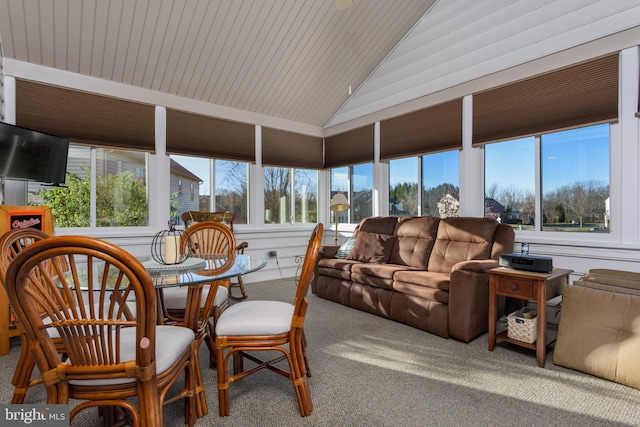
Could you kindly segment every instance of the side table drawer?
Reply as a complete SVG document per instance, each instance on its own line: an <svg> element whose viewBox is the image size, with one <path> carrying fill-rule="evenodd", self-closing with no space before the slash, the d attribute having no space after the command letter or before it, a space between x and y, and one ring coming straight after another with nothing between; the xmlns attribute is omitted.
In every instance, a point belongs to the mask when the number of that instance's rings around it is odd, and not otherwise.
<svg viewBox="0 0 640 427"><path fill-rule="evenodd" d="M535 298L535 285L533 281L529 280L504 277L497 277L497 293L508 296L531 299Z"/></svg>

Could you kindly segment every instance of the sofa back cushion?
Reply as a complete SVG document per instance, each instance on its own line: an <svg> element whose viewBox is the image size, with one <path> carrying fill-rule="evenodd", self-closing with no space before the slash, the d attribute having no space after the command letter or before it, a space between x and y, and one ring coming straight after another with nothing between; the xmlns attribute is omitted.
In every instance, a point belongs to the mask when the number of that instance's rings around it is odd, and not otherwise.
<svg viewBox="0 0 640 427"><path fill-rule="evenodd" d="M428 270L433 272L450 273L454 265L462 261L477 259L489 259L492 254L493 237L499 223L492 219L484 218L454 217L440 220L436 240L428 264Z"/></svg>
<svg viewBox="0 0 640 427"><path fill-rule="evenodd" d="M384 264L389 260L395 241L395 237L391 235L369 232L361 230L357 234L355 244L346 259L369 263L375 263Z"/></svg>
<svg viewBox="0 0 640 427"><path fill-rule="evenodd" d="M354 231L354 235L357 235L360 231L364 231L372 233L383 234L393 236L398 222L398 218L389 216L383 216L379 217L371 217L363 219Z"/></svg>
<svg viewBox="0 0 640 427"><path fill-rule="evenodd" d="M436 239L440 218L424 217L411 218L405 217L399 219L396 229L396 241L389 260L389 263L409 266L423 270L427 270L430 256Z"/></svg>

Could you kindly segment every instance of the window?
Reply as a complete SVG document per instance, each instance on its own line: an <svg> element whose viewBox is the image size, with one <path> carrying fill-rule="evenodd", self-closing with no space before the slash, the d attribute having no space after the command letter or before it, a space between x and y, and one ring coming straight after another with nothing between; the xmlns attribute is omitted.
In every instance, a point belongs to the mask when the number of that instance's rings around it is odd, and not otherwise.
<svg viewBox="0 0 640 427"><path fill-rule="evenodd" d="M330 194L331 198L338 193L342 193L348 198L350 206L350 210L335 213L338 223L358 223L361 219L373 216L373 163L365 163L355 165L330 169ZM331 218L332 222L336 222L336 218Z"/></svg>
<svg viewBox="0 0 640 427"><path fill-rule="evenodd" d="M265 214L264 219L265 223L279 224L290 223L317 223L317 190L318 174L315 170L272 167L264 167L264 194ZM292 201L291 194L295 195Z"/></svg>
<svg viewBox="0 0 640 427"><path fill-rule="evenodd" d="M364 218L373 216L373 168L371 163L368 163L351 166L351 194L350 201L351 223L358 223Z"/></svg>
<svg viewBox="0 0 640 427"><path fill-rule="evenodd" d="M389 161L389 214L392 216L419 216L419 175L418 168L419 157L411 157L409 158L397 159Z"/></svg>
<svg viewBox="0 0 640 427"><path fill-rule="evenodd" d="M249 213L248 206L249 201L248 196L249 163L240 161L215 160L214 164L215 168L215 211L227 211L235 214L234 224L248 224Z"/></svg>
<svg viewBox="0 0 640 427"><path fill-rule="evenodd" d="M609 157L609 124L601 124L497 143L485 145L485 216L499 219L520 229L535 230L536 212L542 212L542 231L586 232L610 232L609 193L609 178L610 174ZM541 206L536 206L535 159L536 144L540 145Z"/></svg>
<svg viewBox="0 0 640 427"><path fill-rule="evenodd" d="M459 150L453 150L444 152L393 160L389 160L389 181L390 185L389 194L389 213L393 216L431 216L441 218L459 216Z"/></svg>
<svg viewBox="0 0 640 427"><path fill-rule="evenodd" d="M46 204L52 208L55 227L120 227L147 226L149 219L149 207L147 181L148 161L148 153L143 152L79 146L70 145L67 169L67 178L65 186L52 188L35 183L28 183L29 204ZM95 222L92 222L90 213L93 209L96 213ZM95 170L95 179L92 179L91 170ZM95 197L90 196L95 190ZM145 173L141 174L142 169Z"/></svg>
<svg viewBox="0 0 640 427"><path fill-rule="evenodd" d="M503 142L485 145L485 217L499 220L504 223L512 224L518 228L531 230L534 228L535 214L535 137L527 137Z"/></svg>
<svg viewBox="0 0 640 427"><path fill-rule="evenodd" d="M443 218L459 216L460 205L459 202L459 154L458 150L450 151L432 154L422 156L422 208L421 215Z"/></svg>
<svg viewBox="0 0 640 427"><path fill-rule="evenodd" d="M209 202L211 198L211 181L210 166L211 160L206 158L176 155L170 155L170 197L171 217L178 224L182 224L181 216L183 212L192 211L210 211ZM185 184L189 184L190 193L183 192L183 188ZM194 194L198 194L197 199Z"/></svg>
<svg viewBox="0 0 640 427"><path fill-rule="evenodd" d="M598 125L547 134L541 136L541 159L543 231L554 231L609 232L610 225L609 198L609 124Z"/></svg>

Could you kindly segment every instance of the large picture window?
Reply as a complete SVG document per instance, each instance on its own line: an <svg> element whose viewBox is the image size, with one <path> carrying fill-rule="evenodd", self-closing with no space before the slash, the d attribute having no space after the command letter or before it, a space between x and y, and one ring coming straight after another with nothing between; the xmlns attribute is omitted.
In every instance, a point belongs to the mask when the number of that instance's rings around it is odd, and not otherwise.
<svg viewBox="0 0 640 427"><path fill-rule="evenodd" d="M69 151L66 182L64 186L51 188L35 183L28 183L28 204L44 204L51 207L54 219L54 226L58 228L85 227L140 227L149 225L148 170L148 153L142 152L71 145ZM91 210L96 213L95 220L91 220Z"/></svg>
<svg viewBox="0 0 640 427"><path fill-rule="evenodd" d="M299 223L317 223L317 192L318 174L316 170L274 167L264 167L264 204L265 208L264 219L265 223L270 224Z"/></svg>
<svg viewBox="0 0 640 427"><path fill-rule="evenodd" d="M364 163L348 166L330 169L330 198L339 193L343 194L349 199L350 208L346 211L336 212L332 212L332 216L337 214L337 218L331 218L332 222L345 223L358 223L364 218L373 216L373 163Z"/></svg>
<svg viewBox="0 0 640 427"><path fill-rule="evenodd" d="M541 213L541 231L580 232L610 232L609 192L610 172L610 124L600 124L485 145L485 216L498 219L521 230L535 230L536 213ZM540 206L536 205L536 163L540 169ZM535 151L539 144L540 160L536 162Z"/></svg>

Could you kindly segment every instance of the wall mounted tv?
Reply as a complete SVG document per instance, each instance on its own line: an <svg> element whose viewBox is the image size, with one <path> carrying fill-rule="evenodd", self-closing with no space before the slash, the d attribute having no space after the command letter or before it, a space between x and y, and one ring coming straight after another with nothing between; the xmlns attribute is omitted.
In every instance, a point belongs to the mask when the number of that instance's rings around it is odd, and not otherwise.
<svg viewBox="0 0 640 427"><path fill-rule="evenodd" d="M65 183L69 143L69 139L5 123L0 123L0 179L26 180L56 185Z"/></svg>

